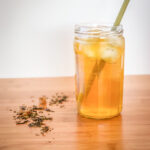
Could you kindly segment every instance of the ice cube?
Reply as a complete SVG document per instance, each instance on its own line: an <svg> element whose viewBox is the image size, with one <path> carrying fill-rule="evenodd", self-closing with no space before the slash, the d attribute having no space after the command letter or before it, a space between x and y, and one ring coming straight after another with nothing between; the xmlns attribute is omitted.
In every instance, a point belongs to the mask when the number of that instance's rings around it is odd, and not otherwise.
<svg viewBox="0 0 150 150"><path fill-rule="evenodd" d="M86 56L91 57L95 57L95 53L91 50L85 50L84 52Z"/></svg>
<svg viewBox="0 0 150 150"><path fill-rule="evenodd" d="M106 62L111 63L115 63L118 59L120 56L119 51L117 49L110 47L108 47L104 49L101 49L101 59L102 59Z"/></svg>
<svg viewBox="0 0 150 150"><path fill-rule="evenodd" d="M96 49L94 45L86 45L83 47L84 53L84 55L91 58L95 58L96 56Z"/></svg>
<svg viewBox="0 0 150 150"><path fill-rule="evenodd" d="M120 37L113 35L108 38L108 43L112 45L113 46L119 47L123 46L123 39Z"/></svg>

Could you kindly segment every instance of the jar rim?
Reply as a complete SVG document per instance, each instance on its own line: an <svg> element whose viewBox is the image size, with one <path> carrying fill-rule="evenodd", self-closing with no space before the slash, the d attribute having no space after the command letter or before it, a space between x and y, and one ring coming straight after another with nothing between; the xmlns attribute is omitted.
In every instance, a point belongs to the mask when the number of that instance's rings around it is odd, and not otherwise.
<svg viewBox="0 0 150 150"><path fill-rule="evenodd" d="M111 34L116 35L122 35L123 33L123 27L122 25L114 26L112 25L114 24L104 24L100 23L102 24L85 23L81 23L79 24L75 24L75 34L86 35L98 36L111 35Z"/></svg>

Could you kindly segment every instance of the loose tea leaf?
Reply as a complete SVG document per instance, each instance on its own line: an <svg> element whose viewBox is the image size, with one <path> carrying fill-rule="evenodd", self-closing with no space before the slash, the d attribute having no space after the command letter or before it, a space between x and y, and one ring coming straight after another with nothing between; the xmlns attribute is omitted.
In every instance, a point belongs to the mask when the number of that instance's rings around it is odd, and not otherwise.
<svg viewBox="0 0 150 150"><path fill-rule="evenodd" d="M42 109L46 109L47 105L47 97L45 96L43 96L39 98L39 107L44 108Z"/></svg>
<svg viewBox="0 0 150 150"><path fill-rule="evenodd" d="M15 124L24 124L28 122L28 120L20 120L15 122L17 123Z"/></svg>
<svg viewBox="0 0 150 150"><path fill-rule="evenodd" d="M49 131L49 127L47 126L45 126L41 128L41 132L42 134Z"/></svg>
<svg viewBox="0 0 150 150"><path fill-rule="evenodd" d="M50 112L54 112L54 111L47 108L46 110L45 108L45 111Z"/></svg>

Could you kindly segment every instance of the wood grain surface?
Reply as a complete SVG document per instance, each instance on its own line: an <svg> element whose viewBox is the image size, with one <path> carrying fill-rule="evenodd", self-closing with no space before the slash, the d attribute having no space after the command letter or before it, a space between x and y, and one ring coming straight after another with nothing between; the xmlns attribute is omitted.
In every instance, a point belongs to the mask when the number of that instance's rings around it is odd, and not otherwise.
<svg viewBox="0 0 150 150"><path fill-rule="evenodd" d="M124 100L123 111L120 116L105 120L101 120L87 119L82 117L77 114L76 108L76 104L74 90L74 80L72 77L52 78L44 78L22 79L0 79L0 150L150 150L150 76L126 76L125 79ZM45 136L34 136L38 131L38 129L29 128L25 125L16 125L14 120L12 119L13 113L8 109L15 109L22 104L26 104L29 105L33 104L32 99L37 103L40 96L45 95L49 97L53 95L56 92L62 92L66 93L69 97L68 102L66 102L64 108L56 107L53 108L55 111L52 116L53 116L53 121L49 121L48 125L55 129L50 133Z"/></svg>

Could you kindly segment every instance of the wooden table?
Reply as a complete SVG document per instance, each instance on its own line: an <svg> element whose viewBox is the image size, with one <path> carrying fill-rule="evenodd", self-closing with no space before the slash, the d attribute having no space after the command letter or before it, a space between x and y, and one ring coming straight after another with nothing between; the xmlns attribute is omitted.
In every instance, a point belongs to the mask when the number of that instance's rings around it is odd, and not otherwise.
<svg viewBox="0 0 150 150"><path fill-rule="evenodd" d="M122 115L111 119L105 120L99 120L87 119L77 115L76 109L76 105L74 93L74 81L72 77L54 78L45 78L23 79L0 79L0 150L150 150L150 76L127 76L125 79L124 106L123 110ZM33 129L29 128L25 125L16 125L12 118L13 114L9 109L13 109L23 104L32 104L31 99L34 99L36 103L41 95L46 95L49 97L55 93L62 91L68 95L69 95L69 99L64 108L56 107L53 116L53 121L50 121L49 125L55 129L50 133L45 136L34 136L38 129ZM35 98L31 98L32 95Z"/></svg>

